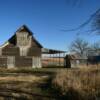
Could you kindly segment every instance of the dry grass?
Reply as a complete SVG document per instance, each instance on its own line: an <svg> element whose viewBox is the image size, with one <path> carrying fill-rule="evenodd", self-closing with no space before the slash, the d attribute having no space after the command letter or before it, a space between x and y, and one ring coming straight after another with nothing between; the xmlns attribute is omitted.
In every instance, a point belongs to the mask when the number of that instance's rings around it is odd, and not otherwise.
<svg viewBox="0 0 100 100"><path fill-rule="evenodd" d="M54 88L58 91L63 95L63 97L67 98L67 100L96 100L98 97L100 100L100 69L94 68L83 68L79 69L75 69L63 70L58 71L52 82Z"/></svg>
<svg viewBox="0 0 100 100"><path fill-rule="evenodd" d="M19 81L24 82L37 82L42 80L46 78L47 78L47 76L43 76L39 77L41 76L37 77L39 76L30 75L26 75L22 76L24 75L20 76L15 76L11 75L13 76L9 76L1 77L0 75L0 81L6 82L7 81L16 81L21 82Z"/></svg>
<svg viewBox="0 0 100 100"><path fill-rule="evenodd" d="M10 70L6 69L0 69L0 73L1 71L0 76L0 100L9 100L7 99L12 100L39 100L41 97L41 100L44 100L42 99L46 98L41 88L41 85L44 84L46 83L44 82L48 79L48 75L45 74L41 74L40 71L42 72L43 73L44 71L43 72L40 70L39 72L37 70L27 69L8 69ZM37 73L39 73L39 74L38 76Z"/></svg>
<svg viewBox="0 0 100 100"><path fill-rule="evenodd" d="M56 75L54 74L55 75L52 80L52 87L57 90L57 93L61 93L56 97L59 97L55 100L95 100L98 97L100 97L100 68L94 67L95 68L91 68L83 67L85 68L80 68L74 69L76 68L70 69L61 69L52 68L32 69L0 69L0 96L3 97L7 97L11 96L11 99L13 97L18 100L52 100L54 99L44 97L49 94L47 92L48 84L46 88L45 86L44 88L45 81L49 79L47 78L51 75L51 79L53 75L51 74L50 74L51 72L55 73L57 71ZM57 96L56 91L54 91L54 95ZM61 94L61 99L60 99L59 95ZM38 95L38 94L42 94L43 96ZM42 84L44 86L41 88ZM51 92L50 95L52 95ZM51 90L53 91L53 89ZM1 97L0 99L1 100Z"/></svg>

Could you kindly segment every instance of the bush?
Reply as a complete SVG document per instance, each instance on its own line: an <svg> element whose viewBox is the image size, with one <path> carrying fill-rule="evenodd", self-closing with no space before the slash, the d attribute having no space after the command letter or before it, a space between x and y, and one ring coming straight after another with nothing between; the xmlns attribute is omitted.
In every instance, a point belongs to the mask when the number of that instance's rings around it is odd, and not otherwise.
<svg viewBox="0 0 100 100"><path fill-rule="evenodd" d="M52 84L53 88L59 92L59 95L60 93L62 97L68 100L95 100L100 97L100 69L95 69L97 68L93 69L85 68L83 69L74 69L62 70L58 71L54 78L53 77Z"/></svg>

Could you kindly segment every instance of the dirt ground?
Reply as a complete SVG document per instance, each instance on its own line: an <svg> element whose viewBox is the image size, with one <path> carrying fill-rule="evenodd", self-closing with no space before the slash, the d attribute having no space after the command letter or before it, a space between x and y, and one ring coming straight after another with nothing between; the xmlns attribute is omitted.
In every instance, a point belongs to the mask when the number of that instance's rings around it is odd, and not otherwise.
<svg viewBox="0 0 100 100"><path fill-rule="evenodd" d="M38 75L35 73L36 74L32 73L24 73L26 72L14 73L17 71L8 71L8 73L6 69L5 71L2 70L0 74L0 100L53 100L53 99L50 93L49 93L47 88L46 87L47 81L49 77L49 75L47 74L38 74Z"/></svg>

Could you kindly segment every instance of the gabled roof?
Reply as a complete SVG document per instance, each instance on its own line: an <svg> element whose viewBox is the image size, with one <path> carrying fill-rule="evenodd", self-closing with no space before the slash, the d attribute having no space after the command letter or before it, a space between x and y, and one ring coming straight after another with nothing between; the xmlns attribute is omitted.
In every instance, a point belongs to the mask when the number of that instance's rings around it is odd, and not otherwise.
<svg viewBox="0 0 100 100"><path fill-rule="evenodd" d="M2 48L10 44L9 43L8 41L4 43L5 44L0 45L0 48Z"/></svg>
<svg viewBox="0 0 100 100"><path fill-rule="evenodd" d="M22 32L26 31L30 34L28 35L33 35L33 33L26 25L22 25L18 30L17 28L16 34L18 32Z"/></svg>
<svg viewBox="0 0 100 100"><path fill-rule="evenodd" d="M26 33L26 31L30 34L28 35L32 35L32 40L34 40L37 45L41 48L43 47L35 38L33 35L33 32L31 31L30 30L26 25L22 25L15 33L8 41L13 44L16 45L16 34L17 32L21 32L25 31Z"/></svg>
<svg viewBox="0 0 100 100"><path fill-rule="evenodd" d="M45 54L53 54L62 53L66 53L66 51L56 50L54 49L42 48L42 53Z"/></svg>
<svg viewBox="0 0 100 100"><path fill-rule="evenodd" d="M72 60L80 60L84 59L84 60L88 58L85 56L83 57L77 54L69 54L71 55L65 55L70 57L69 58Z"/></svg>

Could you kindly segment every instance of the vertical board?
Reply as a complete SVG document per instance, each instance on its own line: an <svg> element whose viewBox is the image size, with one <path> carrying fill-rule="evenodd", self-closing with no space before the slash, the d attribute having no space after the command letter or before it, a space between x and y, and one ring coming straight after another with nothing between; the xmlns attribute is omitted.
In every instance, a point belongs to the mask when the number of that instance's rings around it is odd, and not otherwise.
<svg viewBox="0 0 100 100"><path fill-rule="evenodd" d="M0 68L6 68L7 66L7 57L4 57L0 56Z"/></svg>
<svg viewBox="0 0 100 100"><path fill-rule="evenodd" d="M8 56L7 59L7 68L14 68L15 66L15 57L13 56Z"/></svg>
<svg viewBox="0 0 100 100"><path fill-rule="evenodd" d="M38 57L38 68L41 68L42 67L41 63L41 59L42 58Z"/></svg>
<svg viewBox="0 0 100 100"><path fill-rule="evenodd" d="M15 66L18 68L31 68L32 66L32 57L26 57L22 56L18 56L16 57L15 58Z"/></svg>
<svg viewBox="0 0 100 100"><path fill-rule="evenodd" d="M2 48L0 48L0 56L2 56Z"/></svg>
<svg viewBox="0 0 100 100"><path fill-rule="evenodd" d="M41 58L39 57L33 57L32 60L32 68L41 68Z"/></svg>

